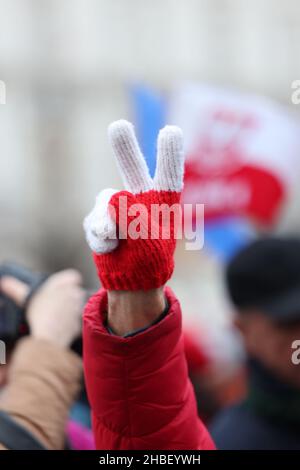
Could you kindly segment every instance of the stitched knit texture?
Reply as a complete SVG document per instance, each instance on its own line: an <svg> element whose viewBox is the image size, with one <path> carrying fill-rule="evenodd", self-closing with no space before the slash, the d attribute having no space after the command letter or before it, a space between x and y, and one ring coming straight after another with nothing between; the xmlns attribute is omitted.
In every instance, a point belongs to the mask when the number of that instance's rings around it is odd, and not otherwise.
<svg viewBox="0 0 300 470"><path fill-rule="evenodd" d="M109 254L93 254L99 277L104 287L110 290L146 290L159 287L165 284L172 274L174 267L173 257L176 244L175 234L177 230L177 225L180 220L180 193L173 191L159 191L152 190L135 195L126 191L121 191L112 197L110 203L115 210L117 226L122 234L127 234L127 239L119 239L119 246ZM139 214L140 227L148 238L131 239L128 233L130 224L135 218L127 214L132 204L143 204L147 210L147 214L143 212ZM155 212L161 204L166 204L169 208L173 205L173 211L166 211L164 216L159 212ZM124 213L119 203L121 196L126 197L128 210Z"/></svg>
<svg viewBox="0 0 300 470"><path fill-rule="evenodd" d="M157 164L154 178L152 179L138 144L132 124L122 119L110 125L108 131L109 138L126 191L117 192L111 189L104 190L97 196L95 206L83 223L87 240L92 250L99 277L104 287L110 290L146 290L163 286L171 276L174 268L173 258L176 242L177 224L181 223L180 195L183 187L184 161L182 130L175 126L165 126L159 133L157 143Z"/></svg>

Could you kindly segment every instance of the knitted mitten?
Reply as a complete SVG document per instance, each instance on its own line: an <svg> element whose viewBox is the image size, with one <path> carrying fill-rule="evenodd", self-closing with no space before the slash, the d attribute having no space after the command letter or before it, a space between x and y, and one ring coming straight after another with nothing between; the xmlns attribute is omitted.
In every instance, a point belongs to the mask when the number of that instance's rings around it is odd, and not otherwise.
<svg viewBox="0 0 300 470"><path fill-rule="evenodd" d="M87 240L92 250L99 277L104 287L110 290L145 290L162 286L171 277L174 267L173 253L175 249L177 224L181 222L180 197L183 185L184 158L182 146L182 131L174 126L167 126L159 132L157 164L154 180L150 177L147 165L142 155L135 137L133 126L127 121L121 120L111 124L109 128L109 136L126 191L118 191L110 189L103 190L97 197L95 207L85 220L84 225Z"/></svg>

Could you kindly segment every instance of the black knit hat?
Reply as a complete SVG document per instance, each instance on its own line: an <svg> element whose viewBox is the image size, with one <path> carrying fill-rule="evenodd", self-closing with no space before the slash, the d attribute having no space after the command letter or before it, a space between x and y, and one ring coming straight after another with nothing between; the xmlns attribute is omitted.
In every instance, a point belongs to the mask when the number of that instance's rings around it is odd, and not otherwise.
<svg viewBox="0 0 300 470"><path fill-rule="evenodd" d="M226 277L229 294L235 307L241 311L250 308L258 309L276 321L287 322L300 320L300 239L294 238L275 238L271 237L258 240L246 247L235 256L228 265L226 272Z"/></svg>

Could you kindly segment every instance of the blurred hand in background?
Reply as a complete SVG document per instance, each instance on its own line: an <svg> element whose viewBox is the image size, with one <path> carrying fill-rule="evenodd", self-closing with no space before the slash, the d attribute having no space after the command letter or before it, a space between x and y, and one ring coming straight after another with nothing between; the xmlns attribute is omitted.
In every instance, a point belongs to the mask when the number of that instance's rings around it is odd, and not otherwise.
<svg viewBox="0 0 300 470"><path fill-rule="evenodd" d="M69 269L51 275L30 300L26 314L31 334L34 338L48 340L64 348L69 347L74 340L79 336L81 329L81 316L84 300L84 291L81 285L82 281L81 275L77 270ZM26 299L29 292L29 287L24 283L12 277L2 277L0 284L0 290L20 306L24 305Z"/></svg>

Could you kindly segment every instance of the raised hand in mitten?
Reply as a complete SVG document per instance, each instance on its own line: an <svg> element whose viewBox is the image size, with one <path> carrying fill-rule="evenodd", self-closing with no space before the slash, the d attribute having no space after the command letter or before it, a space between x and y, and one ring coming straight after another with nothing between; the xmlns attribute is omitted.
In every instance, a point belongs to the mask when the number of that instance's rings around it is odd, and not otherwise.
<svg viewBox="0 0 300 470"><path fill-rule="evenodd" d="M125 187L126 191L118 191L111 189L103 190L97 197L95 207L85 220L84 225L87 240L92 250L99 277L104 287L109 290L146 290L163 286L171 276L174 268L173 256L176 244L177 223L181 222L180 205L180 197L183 185L184 161L181 129L174 126L167 126L159 132L158 140L157 167L152 181L145 161L138 145L132 124L123 120L111 124L108 133Z"/></svg>

